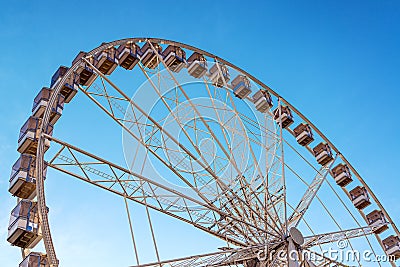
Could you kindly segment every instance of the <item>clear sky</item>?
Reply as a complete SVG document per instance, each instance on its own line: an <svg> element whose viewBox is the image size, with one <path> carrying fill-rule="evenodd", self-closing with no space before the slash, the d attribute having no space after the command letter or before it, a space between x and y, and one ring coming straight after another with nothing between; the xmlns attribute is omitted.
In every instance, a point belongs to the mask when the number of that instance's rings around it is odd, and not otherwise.
<svg viewBox="0 0 400 267"><path fill-rule="evenodd" d="M48 85L52 74L60 64L68 65L80 50L90 50L103 42L130 37L158 37L183 42L213 53L241 67L280 93L321 129L359 171L396 222L400 223L399 187L400 145L399 139L400 29L400 1L353 1L156 1L33 1L2 1L0 12L0 86L2 94L0 101L0 219L0 267L18 266L21 253L6 242L8 218L15 201L7 192L9 175L13 163L17 157L16 146L20 127L29 115L33 98L42 86ZM96 198L98 190L60 175L56 181L49 178L49 191L52 223L56 226L58 249L64 260L63 266L108 266L101 259L116 257L115 264L126 264L125 260L118 261L120 253L131 253L130 239L118 240L121 236L129 234L122 200L108 194ZM208 251L220 243L185 226L176 226L175 221L154 214L160 241L167 249L160 253L164 258ZM85 105L71 104L65 114L71 120L86 111ZM178 248L173 240L177 235L192 245ZM101 255L98 263L86 255ZM101 240L92 241L91 236L104 236ZM79 133L85 133L85 127L80 125ZM144 211L135 205L135 212L139 213ZM80 233L81 237L75 237L72 232Z"/></svg>

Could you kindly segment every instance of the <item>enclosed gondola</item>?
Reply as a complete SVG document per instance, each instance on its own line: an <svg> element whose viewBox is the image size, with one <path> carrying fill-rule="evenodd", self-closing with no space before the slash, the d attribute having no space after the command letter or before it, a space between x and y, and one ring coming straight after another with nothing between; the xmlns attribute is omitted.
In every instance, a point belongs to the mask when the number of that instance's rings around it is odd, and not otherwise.
<svg viewBox="0 0 400 267"><path fill-rule="evenodd" d="M204 76L206 74L207 70L207 62L204 56L199 53L195 52L188 58L187 63L188 61L188 67L187 69L189 74L195 78L200 78Z"/></svg>
<svg viewBox="0 0 400 267"><path fill-rule="evenodd" d="M70 74L66 79L62 86L61 91L60 89L60 94L64 96L64 101L65 103L69 103L77 93L77 81L80 77L75 74ZM68 67L62 66L60 66L56 72L53 75L51 79L50 87L54 87L58 85L58 84L66 74L68 70Z"/></svg>
<svg viewBox="0 0 400 267"><path fill-rule="evenodd" d="M294 121L292 113L289 107L287 106L279 106L279 107L275 109L273 113L274 115L274 119L278 124L278 125L282 124L282 128L286 128L291 125Z"/></svg>
<svg viewBox="0 0 400 267"><path fill-rule="evenodd" d="M314 141L312 130L309 124L303 123L302 123L295 127L293 131L295 135L296 139L296 140L300 145L305 146L309 145L312 141Z"/></svg>
<svg viewBox="0 0 400 267"><path fill-rule="evenodd" d="M132 70L137 64L140 60L140 53L141 55L140 47L134 43L130 42L129 43L123 44L119 46L117 50L118 64L123 68L127 70Z"/></svg>
<svg viewBox="0 0 400 267"><path fill-rule="evenodd" d="M252 97L252 99L256 109L260 112L262 113L266 113L273 105L271 96L267 91L263 90L258 90Z"/></svg>
<svg viewBox="0 0 400 267"><path fill-rule="evenodd" d="M218 87L222 87L225 86L225 82L227 84L230 79L230 76L228 68L223 64L221 63L216 63L210 68L209 73L210 71L210 79L213 85Z"/></svg>
<svg viewBox="0 0 400 267"><path fill-rule="evenodd" d="M233 90L235 96L241 99L243 99L247 97L251 92L251 85L249 80L246 76L242 75L238 75L231 83Z"/></svg>
<svg viewBox="0 0 400 267"><path fill-rule="evenodd" d="M351 173L349 168L346 164L340 163L332 169L332 174L335 180L338 185L343 187L347 185L353 181L352 178Z"/></svg>
<svg viewBox="0 0 400 267"><path fill-rule="evenodd" d="M352 201L352 202L357 209L363 209L371 204L370 200L369 195L365 187L357 186L349 192L350 197Z"/></svg>
<svg viewBox="0 0 400 267"><path fill-rule="evenodd" d="M330 147L327 143L323 142L322 142L313 148L314 155L318 163L324 166L333 160L333 155Z"/></svg>
<svg viewBox="0 0 400 267"><path fill-rule="evenodd" d="M8 231L8 236L7 241L13 245L23 248L32 248L42 239L41 227L37 205L38 203L27 200L21 200L13 210L12 209Z"/></svg>
<svg viewBox="0 0 400 267"><path fill-rule="evenodd" d="M103 50L95 56L95 66L101 73L105 75L109 75L115 70L118 65L118 61L116 55L116 50L113 46Z"/></svg>
<svg viewBox="0 0 400 267"><path fill-rule="evenodd" d="M13 166L9 182L10 182L9 188L9 192L13 195L23 199L27 199L32 200L36 195L36 156L27 154L22 154L18 160L17 160ZM46 174L47 166L44 170L44 175Z"/></svg>
<svg viewBox="0 0 400 267"><path fill-rule="evenodd" d="M385 249L385 251L388 255L392 256L396 259L400 258L400 239L398 236L392 235L390 236L389 236L383 240L382 239L382 243Z"/></svg>
<svg viewBox="0 0 400 267"><path fill-rule="evenodd" d="M48 261L47 256L48 255L36 252L30 252L19 265L19 267L50 267L50 265Z"/></svg>
<svg viewBox="0 0 400 267"><path fill-rule="evenodd" d="M162 51L162 47L157 43L152 43L146 42L141 49L142 54L141 57L141 63L146 67L150 69L154 69L158 66L160 62L158 56L161 55Z"/></svg>
<svg viewBox="0 0 400 267"><path fill-rule="evenodd" d="M40 130L42 123L42 119L31 116L28 119L22 127L21 126L18 142L18 152L22 154L30 154L34 155L36 154L40 132ZM44 132L45 134L52 135L53 130L53 126L50 124L45 127ZM45 139L45 152L50 146L50 141L47 139Z"/></svg>
<svg viewBox="0 0 400 267"><path fill-rule="evenodd" d="M45 87L41 89L41 90L35 98L33 104L32 111L32 115L37 118L43 118L44 113L51 95L52 91L52 89ZM50 119L50 123L54 125L58 120L61 116L63 111L64 106L65 98L62 94L58 94L57 96L57 100L53 106L51 110Z"/></svg>
<svg viewBox="0 0 400 267"><path fill-rule="evenodd" d="M185 66L186 58L186 54L184 50L177 46L171 45L169 45L163 52L162 54L166 65L171 71L176 72L180 72Z"/></svg>
<svg viewBox="0 0 400 267"><path fill-rule="evenodd" d="M93 83L97 76L94 71L88 63L92 64L93 65L94 64L94 60L93 56L86 58L87 53L82 51L81 51L72 62L73 66L76 62L80 62L78 66L75 71L76 79L78 84L84 86L89 86Z"/></svg>

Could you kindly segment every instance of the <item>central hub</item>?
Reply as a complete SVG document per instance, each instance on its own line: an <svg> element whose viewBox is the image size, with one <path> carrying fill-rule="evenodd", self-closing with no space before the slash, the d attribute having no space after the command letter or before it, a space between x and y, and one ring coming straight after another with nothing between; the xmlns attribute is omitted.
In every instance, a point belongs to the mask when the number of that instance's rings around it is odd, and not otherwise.
<svg viewBox="0 0 400 267"><path fill-rule="evenodd" d="M292 238L293 242L297 244L298 245L302 245L304 242L304 238L302 234L297 228L293 227L289 229L289 236Z"/></svg>

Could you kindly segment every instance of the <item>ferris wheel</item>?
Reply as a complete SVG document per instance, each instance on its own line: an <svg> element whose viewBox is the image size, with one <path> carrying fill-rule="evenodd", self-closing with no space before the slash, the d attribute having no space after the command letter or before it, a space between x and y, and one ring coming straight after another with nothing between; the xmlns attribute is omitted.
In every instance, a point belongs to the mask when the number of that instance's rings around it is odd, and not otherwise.
<svg viewBox="0 0 400 267"><path fill-rule="evenodd" d="M80 52L69 67L61 66L53 76L49 87L43 87L34 100L32 114L21 128L18 143L19 158L12 168L9 191L18 201L11 214L7 240L13 245L22 249L23 259L19 267L53 267L59 265L49 223L49 211L45 193L45 179L50 168L122 197L125 201L134 249L131 265L162 267L244 266L249 267L274 266L364 266L367 262L374 266L394 266L400 255L400 232L374 193L356 170L315 125L279 94L244 70L213 54L179 42L152 38L130 38L102 44L88 53ZM157 261L140 265L136 246L141 244L135 239L128 206L129 201L143 205L149 216L149 210L155 210L226 242L226 247L216 248L214 252L167 260L160 258L157 247L157 236L151 230ZM112 162L108 157L58 138L53 132L64 111L64 106L78 96L88 98L93 105L88 107L102 113L122 131L125 165ZM44 243L45 253L34 251L39 241ZM335 258L325 252L333 248L337 250ZM344 256L343 251L352 251L353 259ZM152 230L151 217L147 216L148 222Z"/></svg>

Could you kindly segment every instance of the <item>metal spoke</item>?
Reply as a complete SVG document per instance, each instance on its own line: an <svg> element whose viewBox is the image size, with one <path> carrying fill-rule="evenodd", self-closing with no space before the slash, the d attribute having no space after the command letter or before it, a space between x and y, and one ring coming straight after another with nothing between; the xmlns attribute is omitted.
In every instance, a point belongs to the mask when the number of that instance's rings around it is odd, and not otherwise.
<svg viewBox="0 0 400 267"><path fill-rule="evenodd" d="M287 196L286 189L287 191L286 184L285 170L284 151L283 135L282 118L282 111L281 100L279 97L278 101L279 117L279 135L280 139L281 157L281 165L282 171L281 169L282 180L281 182L283 190L284 212L285 232L285 236L288 232L288 229L290 229L287 216Z"/></svg>
<svg viewBox="0 0 400 267"><path fill-rule="evenodd" d="M383 223L373 226L368 226L352 229L322 234L305 237L305 242L304 240L303 248L309 248L318 245L329 243L361 237L374 234L374 230L377 229L383 225L385 225L388 223Z"/></svg>
<svg viewBox="0 0 400 267"><path fill-rule="evenodd" d="M310 206L317 193L329 172L330 168L337 158L337 154L334 160L326 167L322 167L318 172L312 182L311 182L302 198L298 204L295 211L293 213L288 219L288 228L295 227L297 226Z"/></svg>
<svg viewBox="0 0 400 267"><path fill-rule="evenodd" d="M253 246L255 247L250 247L235 249L224 249L221 251L199 255L195 255L176 259L163 261L135 266L131 267L154 267L159 266L164 267L200 267L223 266L227 266L243 264L246 260L251 260L257 257L257 252L263 249L263 246Z"/></svg>

